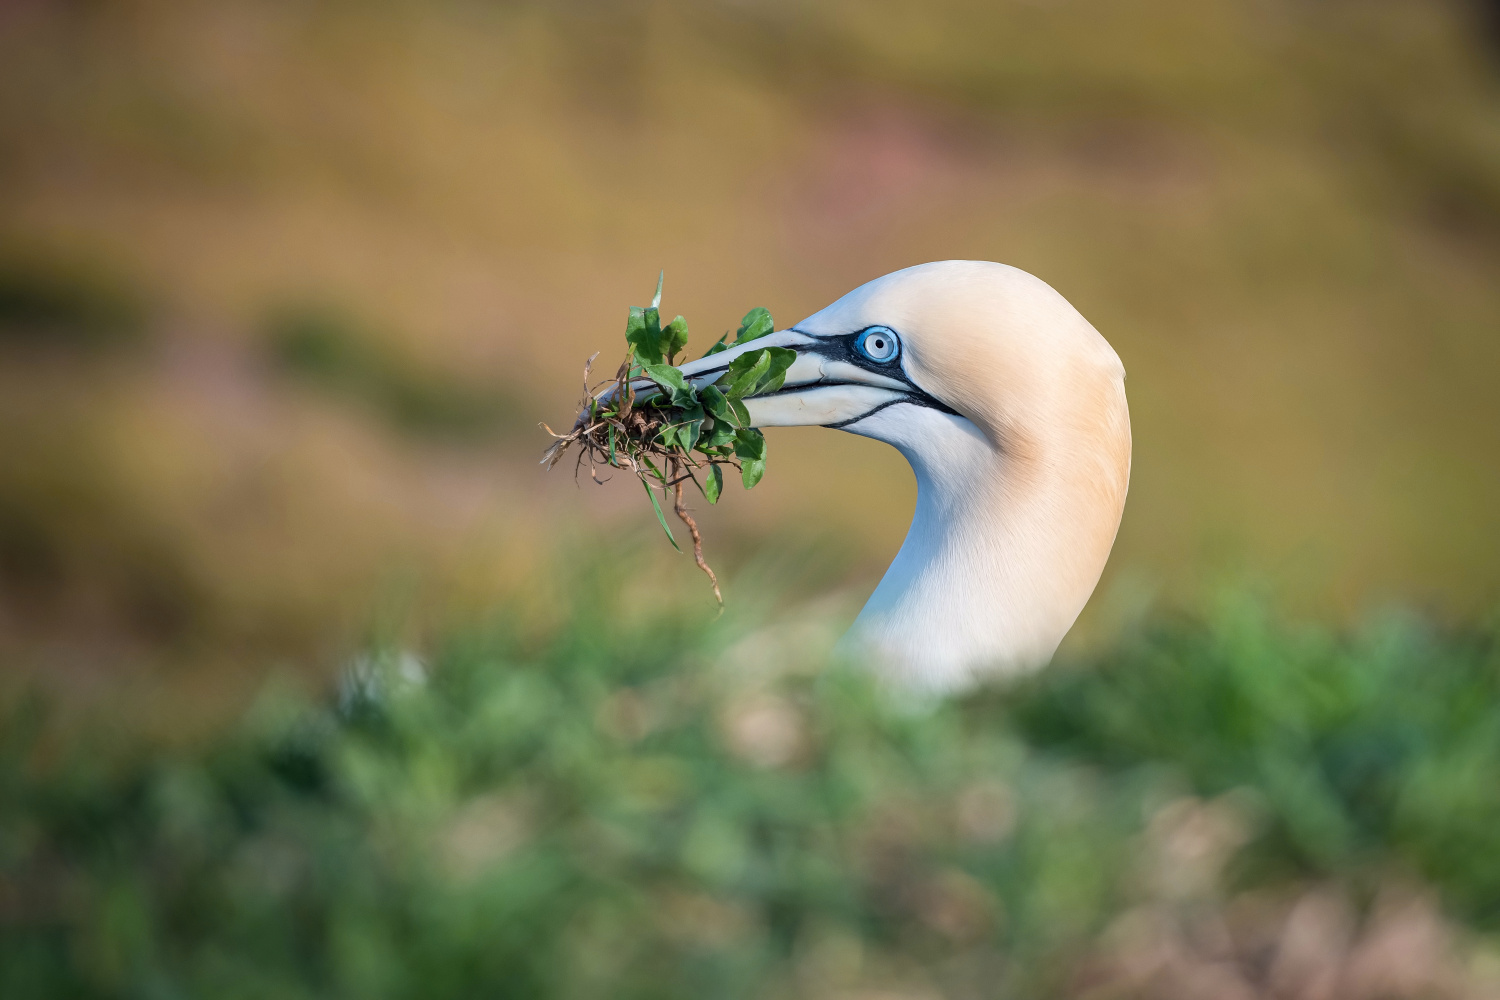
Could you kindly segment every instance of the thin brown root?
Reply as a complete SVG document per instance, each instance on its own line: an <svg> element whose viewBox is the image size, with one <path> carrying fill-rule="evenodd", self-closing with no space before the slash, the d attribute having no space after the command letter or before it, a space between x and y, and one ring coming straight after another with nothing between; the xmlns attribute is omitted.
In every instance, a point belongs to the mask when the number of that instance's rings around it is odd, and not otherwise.
<svg viewBox="0 0 1500 1000"><path fill-rule="evenodd" d="M693 556L696 564L710 579L716 600L722 613L724 604L721 592L715 574L705 561L702 552L702 544L699 529L695 521L688 512L684 502L684 493L683 482L680 478L674 485L674 510L679 519L688 527L693 541Z"/></svg>

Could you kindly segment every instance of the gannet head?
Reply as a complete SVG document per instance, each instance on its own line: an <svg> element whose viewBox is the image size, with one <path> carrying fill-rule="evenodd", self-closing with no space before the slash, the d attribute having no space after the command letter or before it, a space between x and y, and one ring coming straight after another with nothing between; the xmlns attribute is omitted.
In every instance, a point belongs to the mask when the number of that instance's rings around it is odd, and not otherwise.
<svg viewBox="0 0 1500 1000"><path fill-rule="evenodd" d="M916 515L902 549L852 629L850 643L869 651L887 674L911 686L937 690L961 688L984 674L1036 667L1048 661L1099 580L1121 518L1128 483L1131 445L1122 363L1104 338L1054 289L1026 272L994 262L946 261L911 267L869 282L790 328L682 366L683 374L704 385L742 352L768 346L789 347L798 353L780 390L745 401L756 426L824 425L884 441L898 448L912 465L919 487Z"/></svg>

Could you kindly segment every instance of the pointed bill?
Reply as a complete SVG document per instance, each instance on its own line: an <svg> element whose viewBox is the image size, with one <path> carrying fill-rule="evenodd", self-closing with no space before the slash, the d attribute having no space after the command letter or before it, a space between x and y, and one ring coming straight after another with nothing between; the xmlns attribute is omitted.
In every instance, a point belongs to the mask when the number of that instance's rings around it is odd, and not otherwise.
<svg viewBox="0 0 1500 1000"><path fill-rule="evenodd" d="M730 346L721 351L677 367L684 380L700 390L722 380L738 357L768 348L783 348L796 352L779 386L743 397L751 426L846 426L884 407L908 401L946 408L909 380L899 366L875 370L850 356L843 338L811 336L795 329L786 329ZM631 384L639 400L660 392L652 379L639 379Z"/></svg>

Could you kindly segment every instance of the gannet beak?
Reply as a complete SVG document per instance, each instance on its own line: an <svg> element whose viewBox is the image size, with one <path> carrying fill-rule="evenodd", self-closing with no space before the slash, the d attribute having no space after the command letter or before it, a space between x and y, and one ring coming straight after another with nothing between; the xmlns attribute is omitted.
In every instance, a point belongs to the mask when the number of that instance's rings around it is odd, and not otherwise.
<svg viewBox="0 0 1500 1000"><path fill-rule="evenodd" d="M796 359L787 371L782 386L770 393L744 399L753 426L846 426L882 408L902 401L918 401L948 410L907 378L898 366L876 372L855 362L851 355L845 338L813 336L788 328L678 367L685 377L699 387L713 383L738 355L768 347L781 347L797 351Z"/></svg>

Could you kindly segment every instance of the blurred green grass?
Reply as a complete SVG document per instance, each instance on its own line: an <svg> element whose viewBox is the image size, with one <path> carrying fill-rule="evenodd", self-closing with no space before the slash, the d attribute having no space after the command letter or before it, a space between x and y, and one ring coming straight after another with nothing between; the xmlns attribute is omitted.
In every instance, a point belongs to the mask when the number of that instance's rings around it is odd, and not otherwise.
<svg viewBox="0 0 1500 1000"><path fill-rule="evenodd" d="M51 740L38 702L7 721L0 763L0 990L6 997L650 997L847 996L878 988L896 996L1169 996L1170 980L1132 978L1110 944L1149 911L1207 927L1246 897L1336 886L1364 927L1390 879L1426 886L1469 932L1445 930L1444 947L1377 995L1415 997L1466 967L1455 956L1500 930L1500 723L1500 647L1494 627L1447 631L1392 614L1343 635L1278 620L1251 598L1227 596L1207 619L1154 615L1116 647L1010 686L940 704L906 705L826 653L833 634L823 614L773 614L777 580L743 581L727 621L634 580L642 553L617 547L555 561L533 592L424 649L377 642L348 667L336 691L309 699L272 687L237 725L189 745L155 746L105 728ZM1245 978L1275 964L1246 946Z"/></svg>

